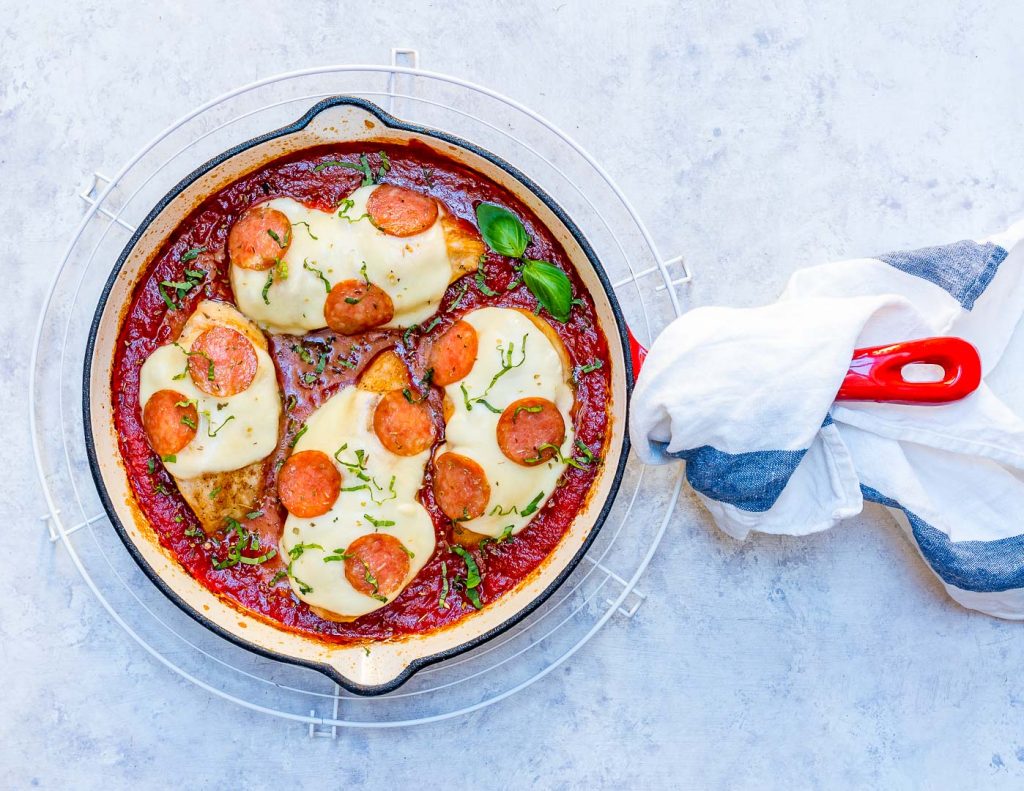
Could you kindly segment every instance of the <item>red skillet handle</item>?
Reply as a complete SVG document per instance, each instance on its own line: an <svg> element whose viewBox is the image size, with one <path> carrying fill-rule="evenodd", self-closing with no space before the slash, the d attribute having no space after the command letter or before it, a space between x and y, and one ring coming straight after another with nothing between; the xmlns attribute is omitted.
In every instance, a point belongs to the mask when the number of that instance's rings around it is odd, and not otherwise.
<svg viewBox="0 0 1024 791"><path fill-rule="evenodd" d="M934 404L955 401L965 397L977 388L981 379L981 362L976 350L969 342L953 337L938 337L855 350L849 371L835 400L860 400L912 404ZM944 368L943 380L935 382L907 382L903 377L902 370L904 366L913 363L935 364ZM630 330L628 338L634 373L638 375L648 351L636 339Z"/></svg>
<svg viewBox="0 0 1024 791"><path fill-rule="evenodd" d="M955 401L965 397L977 388L981 380L981 362L976 349L968 342L956 337L937 337L856 350L848 373L835 400L866 400L910 404L934 404ZM943 367L944 375L940 381L928 382L908 382L903 378L902 367L912 363L934 364Z"/></svg>

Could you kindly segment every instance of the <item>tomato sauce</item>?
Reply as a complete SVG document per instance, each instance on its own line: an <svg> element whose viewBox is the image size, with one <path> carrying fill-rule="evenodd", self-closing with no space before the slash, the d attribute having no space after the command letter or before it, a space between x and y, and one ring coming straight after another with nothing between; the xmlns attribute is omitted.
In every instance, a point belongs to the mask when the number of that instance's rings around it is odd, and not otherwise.
<svg viewBox="0 0 1024 791"><path fill-rule="evenodd" d="M224 535L206 536L144 435L138 398L141 365L155 349L177 338L184 323L201 299L214 298L235 304L228 278L226 243L231 224L251 204L287 196L322 210L331 210L361 184L361 173L336 167L314 170L318 163L366 154L376 173L385 151L391 164L383 180L432 195L475 227L475 206L484 200L506 206L522 220L531 240L526 256L551 262L568 273L579 300L565 325L546 316L563 342L577 373L577 411L573 422L578 438L592 450L596 460L587 470L568 467L560 485L531 523L512 539L473 550L483 579L477 591L484 607L523 581L557 546L585 502L605 449L611 388L607 341L598 325L594 305L562 247L529 209L498 184L422 145L373 144L365 141L306 149L268 163L208 197L175 229L142 275L126 313L117 343L112 378L114 417L124 463L138 504L160 542L194 578L214 593L264 620L329 642L350 643L396 638L450 626L475 609L456 578L466 574L466 562L450 549L452 526L433 500L429 463L420 497L435 522L437 550L417 576L393 602L348 624L323 620L291 592L280 556L260 565L237 565L217 571L213 565L227 554ZM393 348L409 367L415 381L423 375L428 344L469 311L486 306L537 309L536 299L524 285L513 286L516 276L509 259L489 251L483 266L488 296L471 274L450 285L436 317L412 332L379 330L348 338L325 329L302 336L270 335L269 341L285 406L277 448L264 463L264 496L253 508L264 513L246 522L247 528L260 535L265 547L275 546L285 514L276 496L276 472L303 421L342 386L350 386L378 352ZM204 283L184 295L177 310L170 310L159 290L160 281L182 281L186 269L206 271ZM433 387L428 397L439 416L442 393ZM321 374L313 375L322 351L330 356ZM448 593L442 607L442 565L447 569ZM603 364L594 371L579 371L596 360ZM206 248L195 257L185 255L196 248Z"/></svg>

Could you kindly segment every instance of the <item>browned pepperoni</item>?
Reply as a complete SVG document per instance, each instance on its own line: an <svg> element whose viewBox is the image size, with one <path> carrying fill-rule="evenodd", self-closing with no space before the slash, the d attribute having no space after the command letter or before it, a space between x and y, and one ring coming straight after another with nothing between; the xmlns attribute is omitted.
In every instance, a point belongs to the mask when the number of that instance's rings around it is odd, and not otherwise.
<svg viewBox="0 0 1024 791"><path fill-rule="evenodd" d="M369 596L389 597L401 588L410 569L410 559L402 543L392 535L376 533L361 536L353 541L346 549L344 565L346 580L358 591Z"/></svg>
<svg viewBox="0 0 1024 791"><path fill-rule="evenodd" d="M189 401L186 396L173 390L166 389L155 392L146 403L143 410L143 423L144 429L155 452L162 456L173 455L180 451L193 439L197 432L198 416L195 404Z"/></svg>
<svg viewBox="0 0 1024 791"><path fill-rule="evenodd" d="M328 326L333 330L345 335L351 335L363 332L391 321L394 316L394 305L389 295L375 284L369 284L359 280L346 280L336 283L328 294L324 309L325 316Z"/></svg>
<svg viewBox="0 0 1024 791"><path fill-rule="evenodd" d="M434 224L438 215L438 207L436 201L430 197L409 189L388 184L383 184L373 191L367 200L366 209L372 223L382 231L392 236L405 237L421 233Z"/></svg>
<svg viewBox="0 0 1024 791"><path fill-rule="evenodd" d="M483 469L476 461L458 454L449 452L443 454L434 461L433 491L439 507L452 520L464 520L476 518L483 514L490 497L490 487Z"/></svg>
<svg viewBox="0 0 1024 791"><path fill-rule="evenodd" d="M316 450L300 451L290 456L281 468L278 478L278 494L281 501L290 514L303 518L310 518L320 516L328 512L339 496L342 478L340 473L331 459L323 452Z"/></svg>
<svg viewBox="0 0 1024 791"><path fill-rule="evenodd" d="M291 224L286 215L280 211L264 206L257 206L246 210L231 228L228 239L228 252L231 263L243 269L258 270L267 270L283 257L291 241Z"/></svg>
<svg viewBox="0 0 1024 791"><path fill-rule="evenodd" d="M535 397L516 400L506 408L499 419L496 429L497 443L505 456L520 465L531 466L550 460L556 456L556 448L560 448L565 438L565 426L564 419L554 403L547 399Z"/></svg>
<svg viewBox="0 0 1024 791"><path fill-rule="evenodd" d="M428 366L433 369L432 381L439 386L445 386L463 379L471 370L477 357L478 347L478 336L472 325L460 319L436 341L430 351Z"/></svg>
<svg viewBox="0 0 1024 791"><path fill-rule="evenodd" d="M433 444L435 437L435 427L429 406L423 401L410 401L411 395L407 398L403 390L393 390L382 398L375 409L373 421L374 429L381 443L391 452L401 456L412 456L423 452Z"/></svg>
<svg viewBox="0 0 1024 791"><path fill-rule="evenodd" d="M188 357L188 369L192 380L196 387L206 393L218 397L228 397L241 392L248 388L255 377L258 366L258 359L252 344L241 332L222 326L215 326L201 333L192 344Z"/></svg>

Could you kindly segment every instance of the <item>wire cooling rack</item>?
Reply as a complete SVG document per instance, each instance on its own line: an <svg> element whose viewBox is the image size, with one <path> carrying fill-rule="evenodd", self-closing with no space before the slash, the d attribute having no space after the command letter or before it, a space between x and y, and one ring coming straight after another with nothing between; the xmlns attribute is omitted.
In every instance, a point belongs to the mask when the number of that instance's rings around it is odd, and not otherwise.
<svg viewBox="0 0 1024 791"><path fill-rule="evenodd" d="M637 585L673 514L682 483L680 468L645 468L631 457L611 514L583 562L547 602L515 628L469 653L425 669L394 693L370 699L351 695L317 672L254 655L210 633L168 601L132 561L105 515L88 468L82 427L81 386L88 329L103 283L137 224L171 187L202 162L241 141L291 122L324 96L355 95L377 103L400 118L469 139L513 163L550 193L580 226L609 275L632 331L645 346L681 309L677 287L692 278L682 257L664 258L631 204L599 164L563 132L519 103L465 80L421 70L415 50L395 50L390 65L333 66L286 73L234 90L194 110L151 141L111 178L96 173L79 195L88 206L53 279L37 329L30 372L30 422L34 455L48 508L42 520L52 542L66 549L86 584L118 625L157 661L209 692L251 709L304 724L309 737L336 738L341 728L380 728L410 726L463 715L507 698L558 668L613 618L632 618L646 598Z"/></svg>

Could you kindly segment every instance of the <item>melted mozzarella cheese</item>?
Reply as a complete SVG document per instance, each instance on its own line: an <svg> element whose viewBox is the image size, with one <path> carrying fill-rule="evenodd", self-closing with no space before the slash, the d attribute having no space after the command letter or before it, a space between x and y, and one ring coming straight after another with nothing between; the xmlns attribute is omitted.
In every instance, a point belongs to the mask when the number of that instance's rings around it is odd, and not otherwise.
<svg viewBox="0 0 1024 791"><path fill-rule="evenodd" d="M299 334L325 327L324 307L329 288L340 281L363 278L362 268L365 263L365 276L392 298L395 311L393 319L386 327L403 327L420 323L435 312L453 275L440 218L426 231L410 237L390 236L377 229L366 214L366 203L376 186L366 186L353 192L340 211L328 213L309 208L289 197L271 200L265 205L284 213L292 224L290 244L283 259L288 277L282 277L280 266L261 272L230 265L230 279L238 306L247 315L272 332ZM273 281L263 297L264 289L272 272Z"/></svg>
<svg viewBox="0 0 1024 791"><path fill-rule="evenodd" d="M324 561L325 557L342 553L357 537L376 532L393 535L413 554L407 579L391 599L407 586L431 556L435 546L435 530L429 513L417 500L430 450L409 458L393 454L380 443L373 428L373 416L380 394L347 387L328 400L305 423L306 429L293 451L319 450L334 458L342 475L342 491L329 513L313 518L287 517L280 542L281 557L291 560L289 580L296 595L308 603L340 615L358 617L387 604L354 589L345 576L343 561ZM393 526L376 526L369 520L394 522ZM371 480L363 481L358 475L362 455L363 475Z"/></svg>
<svg viewBox="0 0 1024 791"><path fill-rule="evenodd" d="M566 428L566 436L560 452L566 457L571 456L575 436L570 415L574 400L563 358L545 333L527 316L519 310L503 308L482 308L463 317L476 331L478 339L477 359L468 376L444 388L454 410L446 426L446 443L437 453L451 451L473 459L484 469L490 485L490 498L483 515L463 523L470 531L497 538L511 525L511 535L519 532L550 497L566 466L557 459L530 467L520 465L505 457L498 444L496 431L501 412L513 402L526 397L541 397L552 401L562 415ZM499 410L497 414L472 400L485 394L487 402ZM491 383L509 359L511 349L511 364L523 363L508 370Z"/></svg>
<svg viewBox="0 0 1024 791"><path fill-rule="evenodd" d="M277 444L281 405L274 365L266 350L266 341L252 325L230 305L205 299L186 323L177 342L156 349L141 367L139 398L142 409L155 392L166 389L176 391L195 402L199 418L196 435L185 448L177 452L174 461L165 461L166 468L175 478L188 479L207 473L226 472L242 468L267 456ZM215 397L198 389L187 372L188 351L196 338L205 330L218 325L238 330L252 342L258 364L255 377L247 389L230 397Z"/></svg>

